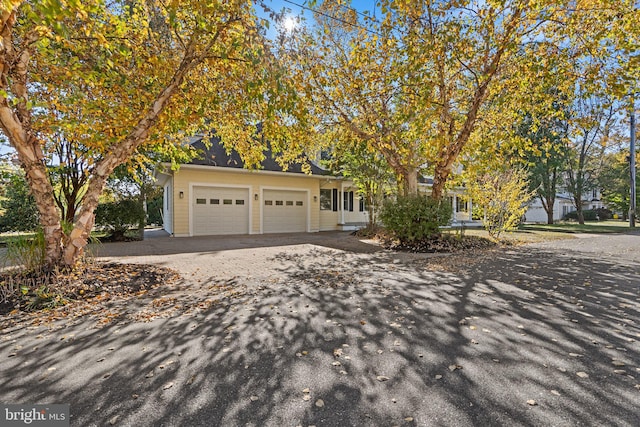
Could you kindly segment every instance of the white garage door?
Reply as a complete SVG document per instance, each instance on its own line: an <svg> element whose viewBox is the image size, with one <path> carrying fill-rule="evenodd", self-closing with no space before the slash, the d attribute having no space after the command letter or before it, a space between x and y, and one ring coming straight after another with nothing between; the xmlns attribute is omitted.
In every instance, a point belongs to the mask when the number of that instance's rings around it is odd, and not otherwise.
<svg viewBox="0 0 640 427"><path fill-rule="evenodd" d="M301 191L271 190L264 190L263 197L263 233L270 233L295 232L307 232L307 192Z"/></svg>
<svg viewBox="0 0 640 427"><path fill-rule="evenodd" d="M193 235L249 234L249 189L244 189L221 187L194 187L192 204L193 208Z"/></svg>

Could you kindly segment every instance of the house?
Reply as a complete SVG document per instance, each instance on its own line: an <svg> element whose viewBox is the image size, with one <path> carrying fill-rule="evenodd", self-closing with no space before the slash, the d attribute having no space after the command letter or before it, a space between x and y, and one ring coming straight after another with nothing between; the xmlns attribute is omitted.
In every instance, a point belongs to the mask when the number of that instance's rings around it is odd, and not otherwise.
<svg viewBox="0 0 640 427"><path fill-rule="evenodd" d="M571 195L565 191L557 194L553 208L553 220L556 221L562 220L567 214L576 210ZM535 197L530 203L525 214L525 221L535 223L547 223L547 213L542 204L539 197ZM594 210L602 208L606 208L605 204L601 201L601 194L599 190L595 189L588 194L589 197L584 198L582 202L584 210Z"/></svg>
<svg viewBox="0 0 640 427"><path fill-rule="evenodd" d="M183 165L175 172L166 164L156 171L157 185L164 187L163 214L164 230L177 237L188 236L235 234L255 234L297 232L313 232L329 230L349 230L368 222L368 214L353 182L342 177L332 175L327 171L310 162L310 174L304 173L300 164L292 164L285 172L269 152L258 170L247 170L237 152L227 153L219 139L212 136L209 148L204 142L204 135L192 138L191 145L204 153L203 157Z"/></svg>

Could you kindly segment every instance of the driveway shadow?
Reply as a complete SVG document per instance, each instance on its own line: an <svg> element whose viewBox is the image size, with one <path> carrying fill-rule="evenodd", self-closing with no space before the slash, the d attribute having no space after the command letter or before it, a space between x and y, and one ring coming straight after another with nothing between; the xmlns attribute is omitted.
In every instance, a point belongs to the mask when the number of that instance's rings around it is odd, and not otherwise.
<svg viewBox="0 0 640 427"><path fill-rule="evenodd" d="M2 338L0 366L9 379L0 386L0 401L71 403L72 425L200 425L249 426L510 425L640 425L639 373L640 273L638 266L530 248L512 250L481 252L470 258L412 259L402 262L386 253L359 254L318 249L296 256L284 251L271 259L279 274L261 281L223 284L230 292L208 304L201 303L213 297L201 292L176 300L191 309L147 323L122 321L97 330L80 325L37 337L34 333Z"/></svg>
<svg viewBox="0 0 640 427"><path fill-rule="evenodd" d="M254 235L208 236L186 237L169 237L168 235L132 242L107 243L91 245L90 249L93 254L100 257L157 255L165 255L191 253L211 253L243 249L303 245L307 244L360 253L374 253L383 250L380 246L354 238L350 232L334 231L313 233L289 233Z"/></svg>

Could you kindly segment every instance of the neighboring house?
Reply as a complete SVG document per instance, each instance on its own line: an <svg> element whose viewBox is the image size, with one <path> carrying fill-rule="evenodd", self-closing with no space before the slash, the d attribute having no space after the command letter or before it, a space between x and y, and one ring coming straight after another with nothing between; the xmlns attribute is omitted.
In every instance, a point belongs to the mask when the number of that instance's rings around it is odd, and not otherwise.
<svg viewBox="0 0 640 427"><path fill-rule="evenodd" d="M557 194L553 209L553 216L554 222L561 220L569 213L576 210L571 195L565 192ZM547 213L543 207L539 197L535 197L530 203L528 209L525 214L525 222L542 223L547 223ZM582 202L584 210L593 210L601 208L606 208L605 204L601 201L601 195L600 191L594 189L586 200Z"/></svg>
<svg viewBox="0 0 640 427"><path fill-rule="evenodd" d="M201 136L192 139L194 148L204 151L204 157L180 166L179 171L172 171L168 165L156 171L157 185L164 187L163 213L164 229L175 237L188 236L234 234L254 234L355 229L368 221L368 214L353 182L342 177L333 176L327 171L310 162L311 175L304 173L300 164L291 164L286 172L268 152L260 170L247 170L237 152L227 153L218 138L211 138L211 145L207 149Z"/></svg>

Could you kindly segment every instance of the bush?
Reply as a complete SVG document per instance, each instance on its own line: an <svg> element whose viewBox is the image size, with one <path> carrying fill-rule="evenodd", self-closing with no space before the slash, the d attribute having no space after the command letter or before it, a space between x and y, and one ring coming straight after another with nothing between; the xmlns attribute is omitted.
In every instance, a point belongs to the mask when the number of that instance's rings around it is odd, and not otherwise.
<svg viewBox="0 0 640 427"><path fill-rule="evenodd" d="M470 191L476 206L483 208L485 228L493 238L498 238L502 232L511 230L518 226L527 208L526 205L533 195L528 189L528 182L526 174L522 169L505 169L503 170L493 170L480 175L470 184Z"/></svg>
<svg viewBox="0 0 640 427"><path fill-rule="evenodd" d="M163 198L161 194L160 196L150 199L147 203L147 224L152 224L162 226L163 224L162 212L163 204Z"/></svg>
<svg viewBox="0 0 640 427"><path fill-rule="evenodd" d="M418 196L400 197L394 201L386 201L384 204L380 213L380 218L386 229L394 235L403 244L408 244L425 239L429 238L440 233L439 227L450 223L452 212L452 206L444 200L438 201L430 197Z"/></svg>
<svg viewBox="0 0 640 427"><path fill-rule="evenodd" d="M37 229L39 218L34 198L31 194L27 183L22 174L14 173L9 177L9 181L4 194L5 199L0 201L0 209L5 211L0 217L0 232L5 231L33 231Z"/></svg>
<svg viewBox="0 0 640 427"><path fill-rule="evenodd" d="M138 227L141 218L144 217L144 211L137 200L131 199L123 199L119 201L100 204L96 209L95 220L96 225L102 227L108 231L110 238L117 241L121 241L125 239L125 232L131 228Z"/></svg>
<svg viewBox="0 0 640 427"><path fill-rule="evenodd" d="M583 216L585 221L598 221L607 220L613 217L612 211L608 209L604 208L601 208L593 210L583 210ZM564 216L562 220L569 220L578 221L578 215L577 211L571 211Z"/></svg>

